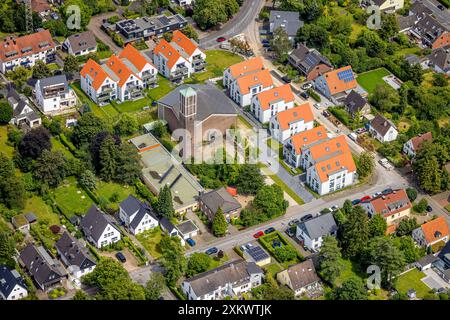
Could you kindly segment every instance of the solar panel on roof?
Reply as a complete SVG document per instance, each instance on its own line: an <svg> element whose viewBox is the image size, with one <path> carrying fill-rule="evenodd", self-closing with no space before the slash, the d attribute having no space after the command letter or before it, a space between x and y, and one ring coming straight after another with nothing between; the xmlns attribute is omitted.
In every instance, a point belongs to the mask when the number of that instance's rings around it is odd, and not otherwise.
<svg viewBox="0 0 450 320"><path fill-rule="evenodd" d="M268 258L269 256L262 248L258 246L255 246L251 248L246 250L246 251L252 258L255 262L258 262Z"/></svg>
<svg viewBox="0 0 450 320"><path fill-rule="evenodd" d="M341 71L337 73L339 80L341 80L345 82L349 82L354 80L354 76L352 70L350 69L342 71Z"/></svg>

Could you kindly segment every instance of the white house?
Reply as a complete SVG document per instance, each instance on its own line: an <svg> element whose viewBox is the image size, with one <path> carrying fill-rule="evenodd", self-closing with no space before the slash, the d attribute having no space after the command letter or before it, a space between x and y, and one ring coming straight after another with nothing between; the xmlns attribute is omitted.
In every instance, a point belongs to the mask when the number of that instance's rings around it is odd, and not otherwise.
<svg viewBox="0 0 450 320"><path fill-rule="evenodd" d="M7 267L2 265L0 267L0 300L17 300L22 299L28 296L27 288L23 279L19 273L15 270L11 270Z"/></svg>
<svg viewBox="0 0 450 320"><path fill-rule="evenodd" d="M403 146L403 152L412 158L416 156L417 153L420 149L423 143L427 141L428 142L432 142L432 133L430 132L426 132L428 133L421 134L408 140Z"/></svg>
<svg viewBox="0 0 450 320"><path fill-rule="evenodd" d="M0 46L0 71L3 73L10 71L19 66L23 66L29 68L33 67L36 61L40 60L47 63L54 60L56 48L51 35L49 31L43 29L35 33L19 37L9 36L3 39Z"/></svg>
<svg viewBox="0 0 450 320"><path fill-rule="evenodd" d="M263 70L264 66L262 57L254 57L243 61L233 65L224 70L223 77L223 86L226 88L230 88L231 84L236 81L236 79L242 76L256 71Z"/></svg>
<svg viewBox="0 0 450 320"><path fill-rule="evenodd" d="M398 133L397 129L393 123L382 116L378 114L370 121L369 130L372 136L381 142L390 142L396 140Z"/></svg>
<svg viewBox="0 0 450 320"><path fill-rule="evenodd" d="M87 274L91 272L95 269L96 265L95 259L91 256L89 252L78 240L73 237L66 231L61 237L55 244L56 249L58 254L72 276L78 279Z"/></svg>
<svg viewBox="0 0 450 320"><path fill-rule="evenodd" d="M66 51L69 55L81 56L89 54L97 51L97 44L95 36L92 31L87 31L81 33L72 35L67 38L62 45L62 49Z"/></svg>
<svg viewBox="0 0 450 320"><path fill-rule="evenodd" d="M101 211L101 210L94 205L92 205L85 216L81 219L80 226L88 241L94 244L97 248L101 248L108 245L118 242L121 238L121 234L117 227L112 223L112 219Z"/></svg>
<svg viewBox="0 0 450 320"><path fill-rule="evenodd" d="M278 141L282 143L287 139L292 136L300 132L313 129L314 125L314 117L309 102L300 105L277 113L270 119L269 129L272 136Z"/></svg>
<svg viewBox="0 0 450 320"><path fill-rule="evenodd" d="M412 237L419 246L428 248L439 242L443 242L444 244L449 241L450 237L450 233L448 225L444 216L441 216L437 218L427 222L423 224L412 232Z"/></svg>
<svg viewBox="0 0 450 320"><path fill-rule="evenodd" d="M182 284L182 290L189 300L220 300L226 297L239 297L244 293L262 284L264 274L262 269L253 262L247 262L243 260L237 260L227 263L219 267L196 275L191 278L185 280Z"/></svg>
<svg viewBox="0 0 450 320"><path fill-rule="evenodd" d="M273 88L269 90L261 92L257 95L253 96L251 106L251 113L262 123L267 123L277 113L294 107L294 102L295 100L294 95L289 84L285 84L285 85L278 87Z"/></svg>
<svg viewBox="0 0 450 320"><path fill-rule="evenodd" d="M337 229L338 229L332 214L328 212L327 214L323 214L306 221L302 222L297 225L296 232L296 236L310 251L317 252L320 248L322 244L324 236L337 236Z"/></svg>
<svg viewBox="0 0 450 320"><path fill-rule="evenodd" d="M206 65L206 56L205 52L200 49L198 45L194 40L189 38L180 31L176 29L173 33L172 39L170 44L188 60L190 64L190 69L191 73L203 71Z"/></svg>
<svg viewBox="0 0 450 320"><path fill-rule="evenodd" d="M135 235L143 232L147 230L152 229L158 226L159 224L158 220L154 214L152 208L131 195L129 195L126 199L119 204L119 217L126 227L128 227L131 233Z"/></svg>
<svg viewBox="0 0 450 320"><path fill-rule="evenodd" d="M32 108L28 99L25 95L17 93L15 89L11 88L8 92L7 97L8 102L13 110L13 116L10 122L20 128L21 128L25 125L27 127L31 129L35 127L40 126L42 122L40 117L38 113Z"/></svg>
<svg viewBox="0 0 450 320"><path fill-rule="evenodd" d="M51 115L55 115L73 111L77 104L77 97L73 89L68 85L66 75L58 75L56 76L50 77L37 80L34 92L37 105L44 114Z"/></svg>
<svg viewBox="0 0 450 320"><path fill-rule="evenodd" d="M122 51L119 55L119 59L134 73L142 80L144 88L153 88L157 86L157 75L158 71L151 61L151 59L144 54L141 54L136 48L129 44Z"/></svg>

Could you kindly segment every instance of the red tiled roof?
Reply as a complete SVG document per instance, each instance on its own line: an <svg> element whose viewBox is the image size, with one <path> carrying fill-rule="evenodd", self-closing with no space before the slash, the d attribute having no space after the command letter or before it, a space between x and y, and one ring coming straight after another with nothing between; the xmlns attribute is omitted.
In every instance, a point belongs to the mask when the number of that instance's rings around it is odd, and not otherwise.
<svg viewBox="0 0 450 320"><path fill-rule="evenodd" d="M233 65L229 67L230 73L234 78L236 78L243 75L253 71L260 70L264 69L263 61L261 57L259 56L241 62Z"/></svg>
<svg viewBox="0 0 450 320"><path fill-rule="evenodd" d="M91 59L89 59L83 67L80 72L80 75L85 78L87 74L88 75L90 76L93 82L92 83L92 87L96 90L98 90L103 83L106 78L109 77L108 75L98 63Z"/></svg>
<svg viewBox="0 0 450 320"><path fill-rule="evenodd" d="M294 146L295 152L296 154L300 154L303 147L304 147L312 143L328 137L326 131L326 130L321 124L320 126L313 128L314 129L304 131L296 134L291 137L292 145Z"/></svg>
<svg viewBox="0 0 450 320"><path fill-rule="evenodd" d="M312 159L317 161L323 158L334 154L350 152L350 149L344 135L340 135L340 136L332 138L328 140L310 147L309 149L311 154Z"/></svg>
<svg viewBox="0 0 450 320"><path fill-rule="evenodd" d="M441 216L437 218L421 225L421 228L427 242L429 244L439 240L449 235L450 234L448 225L445 219L445 217Z"/></svg>
<svg viewBox="0 0 450 320"><path fill-rule="evenodd" d="M370 199L369 202L373 205L374 209L377 214L381 214L383 217L387 217L405 210L412 207L412 206L404 189L399 189L390 194L378 196L378 197Z"/></svg>
<svg viewBox="0 0 450 320"><path fill-rule="evenodd" d="M416 151L420 150L422 144L426 141L432 142L432 134L431 132L427 132L427 133L422 134L412 138L411 141L415 152Z"/></svg>
<svg viewBox="0 0 450 320"><path fill-rule="evenodd" d="M344 152L326 159L315 164L315 168L321 182L325 182L329 180L329 175L340 170L345 169L349 172L356 172L356 166L353 160L351 152Z"/></svg>
<svg viewBox="0 0 450 320"><path fill-rule="evenodd" d="M112 55L108 60L105 65L115 73L119 79L119 83L118 84L121 88L129 78L132 75L137 76L135 77L140 78L130 70L116 55Z"/></svg>
<svg viewBox="0 0 450 320"><path fill-rule="evenodd" d="M326 81L331 94L334 95L334 94L353 89L357 86L357 83L355 77L353 77L353 80L346 82L343 80L339 79L338 74L339 73L348 70L352 71L352 67L351 66L347 66L339 69L330 71L324 74L324 78Z"/></svg>
<svg viewBox="0 0 450 320"><path fill-rule="evenodd" d="M121 59L126 59L132 63L139 71L140 73L147 63L151 65L154 65L149 61L135 48L130 44L129 43L119 55L120 60Z"/></svg>
<svg viewBox="0 0 450 320"><path fill-rule="evenodd" d="M303 120L305 124L314 120L314 117L311 108L310 103L306 101L306 103L284 111L282 111L276 114L276 119L278 122L281 130L286 130L290 128L290 123L304 119Z"/></svg>
<svg viewBox="0 0 450 320"><path fill-rule="evenodd" d="M166 65L170 68L172 68L179 59L181 57L182 57L180 53L171 45L165 39L161 39L160 41L154 49L154 54L162 54L168 60Z"/></svg>
<svg viewBox="0 0 450 320"><path fill-rule="evenodd" d="M264 89L273 85L273 80L270 74L270 70L264 69L256 72L239 77L236 82L240 90L240 94L248 94L253 86L261 85Z"/></svg>
<svg viewBox="0 0 450 320"><path fill-rule="evenodd" d="M173 33L172 42L176 43L176 44L184 50L189 56L190 58L195 51L198 47L194 42L193 42L179 30L175 30Z"/></svg>

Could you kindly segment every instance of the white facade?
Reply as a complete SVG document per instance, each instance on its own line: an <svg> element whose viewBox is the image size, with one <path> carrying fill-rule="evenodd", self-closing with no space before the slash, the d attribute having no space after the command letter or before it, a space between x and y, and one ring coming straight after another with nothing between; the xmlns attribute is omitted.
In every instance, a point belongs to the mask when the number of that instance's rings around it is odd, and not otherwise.
<svg viewBox="0 0 450 320"><path fill-rule="evenodd" d="M98 241L94 241L97 248L101 248L117 242L121 239L121 235L119 231L114 227L110 224L109 223L100 237L99 237Z"/></svg>
<svg viewBox="0 0 450 320"><path fill-rule="evenodd" d="M24 66L28 68L32 68L38 60L46 62L49 57L55 53L55 48L50 46L47 50L36 53L33 53L29 55L19 57L15 59L8 61L4 61L0 60L0 69L2 73L7 73L5 72L13 70L19 66Z"/></svg>
<svg viewBox="0 0 450 320"><path fill-rule="evenodd" d="M412 235L411 235L413 239L419 246L428 248L430 246L434 245L434 244L442 241L445 243L449 241L449 235L447 235L432 242L428 243L425 238L425 236L423 232L422 227L418 227L412 231Z"/></svg>
<svg viewBox="0 0 450 320"><path fill-rule="evenodd" d="M161 52L157 54L154 54L153 58L153 62L157 69L159 73L168 79L174 79L179 76L181 80L190 77L192 70L191 64L184 58L181 55L174 64L170 67L168 64L168 60Z"/></svg>
<svg viewBox="0 0 450 320"><path fill-rule="evenodd" d="M37 80L35 87L35 96L37 104L41 111L45 114L56 114L63 113L68 110L75 108L77 103L77 97L73 89L72 90L69 86L68 90L55 91L54 93L44 93L47 89L51 90L51 88L42 86L41 80ZM62 88L68 84L56 85Z"/></svg>
<svg viewBox="0 0 450 320"><path fill-rule="evenodd" d="M294 101L290 101L286 102L283 98L276 101L270 102L270 106L267 110L263 110L257 95L252 97L251 102L251 111L258 120L262 123L267 123L275 115L279 112L290 109L294 107Z"/></svg>
<svg viewBox="0 0 450 320"><path fill-rule="evenodd" d="M269 86L265 87L262 85L258 85L251 87L249 92L245 94L241 93L241 88L238 86L237 81L233 81L235 82L232 82L229 88L229 94L232 99L233 100L242 107L249 106L252 102L252 98L259 93L265 91L272 89L274 87L273 84Z"/></svg>
<svg viewBox="0 0 450 320"><path fill-rule="evenodd" d="M28 296L28 291L23 287L17 284L16 284L14 288L11 292L7 297L4 296L2 292L0 292L0 300L8 300L10 301L15 300L19 300L24 298Z"/></svg>
<svg viewBox="0 0 450 320"><path fill-rule="evenodd" d="M311 239L302 229L297 226L296 231L296 237L301 240L303 240L303 245L307 247L310 251L317 252L320 248L321 246L323 241L323 237L322 237Z"/></svg>
<svg viewBox="0 0 450 320"><path fill-rule="evenodd" d="M143 232L154 228L158 226L159 224L158 220L157 220L150 215L151 214L145 213L144 215L140 220L140 222L135 226L131 226L132 222L136 219L139 211L137 211L133 214L130 216L125 213L121 207L119 210L119 216L120 218L130 230L132 234L136 235Z"/></svg>
<svg viewBox="0 0 450 320"><path fill-rule="evenodd" d="M390 127L384 136L378 132L371 126L369 126L369 131L375 139L376 139L383 143L384 142L390 142L396 140L396 139L398 135L398 131L392 126L390 126Z"/></svg>
<svg viewBox="0 0 450 320"><path fill-rule="evenodd" d="M83 56L88 54L93 53L97 51L97 46L91 47L76 51L73 51L73 49L69 40L69 38L68 38L64 41L63 46L68 49L67 50L68 54L78 56Z"/></svg>
<svg viewBox="0 0 450 320"><path fill-rule="evenodd" d="M81 88L95 103L100 104L117 99L117 92L116 81L111 79L110 77L106 77L97 90L93 85L94 78L93 80L90 75L86 74L84 78L81 74L80 78L80 82Z"/></svg>
<svg viewBox="0 0 450 320"><path fill-rule="evenodd" d="M277 117L273 116L270 120L270 131L272 136L278 141L282 143L292 136L300 132L313 129L314 125L314 121L305 122L304 120L293 121L289 123L289 128L286 129L282 129L279 122Z"/></svg>
<svg viewBox="0 0 450 320"><path fill-rule="evenodd" d="M342 169L341 171L328 175L328 181L321 181L314 165L307 169L306 176L306 181L314 191L315 191L320 195L324 195L341 189L351 185L355 182L357 178L356 171L350 172L346 169Z"/></svg>

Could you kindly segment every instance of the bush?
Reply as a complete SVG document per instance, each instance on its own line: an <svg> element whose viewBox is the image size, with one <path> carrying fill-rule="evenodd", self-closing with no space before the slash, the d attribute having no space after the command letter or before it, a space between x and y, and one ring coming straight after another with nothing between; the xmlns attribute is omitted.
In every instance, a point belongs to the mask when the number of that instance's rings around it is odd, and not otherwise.
<svg viewBox="0 0 450 320"><path fill-rule="evenodd" d="M321 98L314 90L310 89L308 89L307 92L314 100L320 103L321 102Z"/></svg>
<svg viewBox="0 0 450 320"><path fill-rule="evenodd" d="M414 188L408 188L407 187L406 192L410 201L412 202L416 200L417 196L417 190Z"/></svg>
<svg viewBox="0 0 450 320"><path fill-rule="evenodd" d="M414 205L413 210L419 213L424 213L428 205L428 201L424 198L420 200L418 204Z"/></svg>

